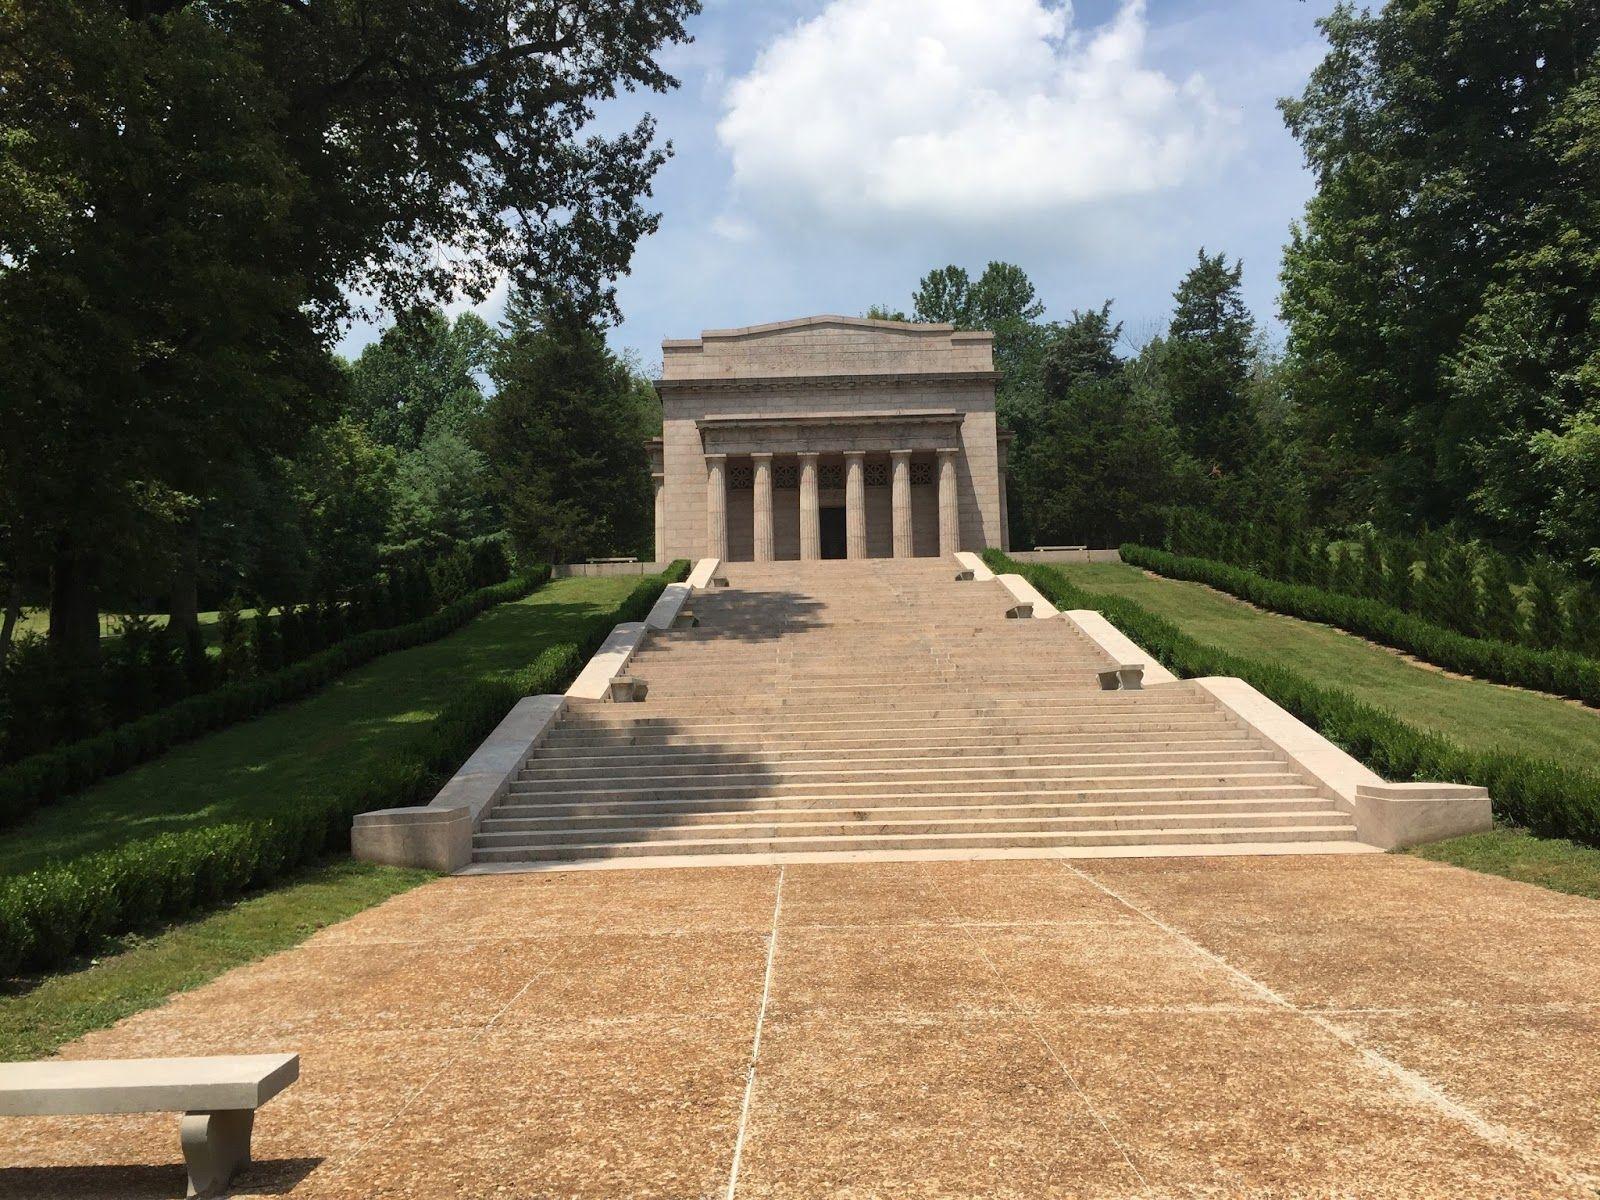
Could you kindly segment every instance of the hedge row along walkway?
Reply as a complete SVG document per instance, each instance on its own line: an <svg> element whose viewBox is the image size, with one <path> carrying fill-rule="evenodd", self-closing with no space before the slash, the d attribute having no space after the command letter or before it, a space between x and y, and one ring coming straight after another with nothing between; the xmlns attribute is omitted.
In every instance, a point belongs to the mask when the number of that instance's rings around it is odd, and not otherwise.
<svg viewBox="0 0 1600 1200"><path fill-rule="evenodd" d="M429 883L283 952L68 1047L69 1057L301 1051L303 1080L257 1118L256 1156L235 1194L339 1197L1046 1197L1330 1196L1519 1198L1592 1197L1600 1156L1600 904L1402 856L817 865L455 878ZM0 1121L0 1196L133 1199L182 1195L170 1115Z"/></svg>
<svg viewBox="0 0 1600 1200"><path fill-rule="evenodd" d="M1566 765L1600 769L1600 713L1556 697L1482 681L1451 676L1435 668L1410 662L1396 652L1333 628L1258 609L1202 584L1150 576L1130 565L1054 566L1070 582L1090 591L1123 597L1174 623L1200 642L1265 663L1275 662L1397 714L1409 723L1447 736L1478 750L1499 749L1553 760Z"/></svg>
<svg viewBox="0 0 1600 1200"><path fill-rule="evenodd" d="M26 871L135 839L207 823L262 816L360 777L472 682L528 665L545 646L580 637L589 618L620 601L640 580L633 578L572 578L549 583L525 598L497 606L439 641L386 655L340 678L318 694L208 736L39 812L0 838L0 874Z"/></svg>

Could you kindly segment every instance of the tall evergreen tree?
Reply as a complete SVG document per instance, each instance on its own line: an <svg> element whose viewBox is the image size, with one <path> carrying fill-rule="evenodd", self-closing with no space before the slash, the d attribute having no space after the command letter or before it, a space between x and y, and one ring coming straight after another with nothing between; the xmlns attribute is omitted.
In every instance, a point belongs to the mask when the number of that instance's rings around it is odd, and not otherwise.
<svg viewBox="0 0 1600 1200"><path fill-rule="evenodd" d="M544 313L527 304L514 304L491 370L497 390L489 405L483 440L496 493L511 539L524 557L543 562L568 562L595 555L638 552L648 536L650 515L648 461L640 432L636 393L628 366L608 351L601 332L591 323L568 314Z"/></svg>
<svg viewBox="0 0 1600 1200"><path fill-rule="evenodd" d="M1210 256L1203 251L1174 294L1175 310L1168 332L1163 369L1174 420L1186 449L1213 478L1221 482L1236 478L1258 448L1250 381L1256 325L1241 299L1242 263L1228 266L1224 255Z"/></svg>
<svg viewBox="0 0 1600 1200"><path fill-rule="evenodd" d="M1110 302L1099 309L1074 313L1045 355L1042 372L1042 398L1032 435L1025 444L1020 437L1012 452L1012 476L1030 534L1040 539L1112 546L1130 538L1153 538L1162 527L1162 510L1180 497L1180 456L1169 417L1146 396L1135 394L1127 370L1114 351L1122 327L1110 319Z"/></svg>

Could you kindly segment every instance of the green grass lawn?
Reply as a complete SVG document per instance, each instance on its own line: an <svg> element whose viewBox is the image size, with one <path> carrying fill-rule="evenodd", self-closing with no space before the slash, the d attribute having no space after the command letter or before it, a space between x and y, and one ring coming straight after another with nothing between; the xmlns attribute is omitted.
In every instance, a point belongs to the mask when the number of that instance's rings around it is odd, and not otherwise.
<svg viewBox="0 0 1600 1200"><path fill-rule="evenodd" d="M298 944L313 933L433 877L426 872L344 861L324 865L290 880L267 893L245 899L202 918L149 935L124 939L118 950L95 961L0 995L0 1061L33 1059L49 1055L65 1043L160 1002L172 994L199 986L228 970Z"/></svg>
<svg viewBox="0 0 1600 1200"><path fill-rule="evenodd" d="M1551 696L1482 681L1453 678L1333 628L1255 609L1234 598L1197 583L1148 576L1137 568L1120 564L1054 565L1074 583L1088 590L1123 596L1176 623L1196 640L1261 661L1284 664L1316 681L1348 691L1364 701L1391 710L1411 724L1443 734L1475 748L1495 747L1600 769L1600 713Z"/></svg>
<svg viewBox="0 0 1600 1200"><path fill-rule="evenodd" d="M34 814L30 819L0 835L0 873L25 871L134 839L204 823L256 816L360 777L471 682L528 664L545 645L574 638L587 618L621 600L639 581L639 577L557 579L522 600L499 605L440 641L390 654L346 675L313 696L203 738Z"/></svg>
<svg viewBox="0 0 1600 1200"><path fill-rule="evenodd" d="M1537 837L1521 830L1498 828L1490 832L1442 841L1413 849L1410 853L1418 857L1451 864L1593 899L1600 899L1600 850L1561 839Z"/></svg>

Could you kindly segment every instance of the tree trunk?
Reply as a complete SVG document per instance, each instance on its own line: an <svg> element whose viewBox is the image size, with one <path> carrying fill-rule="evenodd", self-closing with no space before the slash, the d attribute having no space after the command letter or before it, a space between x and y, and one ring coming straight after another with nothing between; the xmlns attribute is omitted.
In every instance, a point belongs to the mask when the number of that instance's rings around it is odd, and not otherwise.
<svg viewBox="0 0 1600 1200"><path fill-rule="evenodd" d="M0 618L0 662L4 662L14 638L15 630L20 619L22 603L22 594L20 585L14 585L10 591L4 610L3 618Z"/></svg>
<svg viewBox="0 0 1600 1200"><path fill-rule="evenodd" d="M79 665L94 665L99 659L100 629L98 600L99 562L95 554L74 545L71 533L64 533L57 542L52 569L48 639L52 647L68 661Z"/></svg>
<svg viewBox="0 0 1600 1200"><path fill-rule="evenodd" d="M178 638L183 649L186 665L192 672L205 655L204 644L199 622L198 599L198 576L199 538L198 522L191 518L177 530L178 543L169 599L169 628Z"/></svg>

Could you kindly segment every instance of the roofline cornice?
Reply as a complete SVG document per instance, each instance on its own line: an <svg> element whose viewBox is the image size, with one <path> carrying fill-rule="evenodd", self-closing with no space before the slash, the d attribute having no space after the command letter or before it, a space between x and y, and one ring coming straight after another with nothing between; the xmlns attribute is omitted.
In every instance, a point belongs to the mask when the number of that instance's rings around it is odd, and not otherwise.
<svg viewBox="0 0 1600 1200"><path fill-rule="evenodd" d="M998 383L1000 371L982 371L913 373L885 373L658 379L653 381L657 393L713 391L718 392L823 390L909 388L930 389Z"/></svg>

